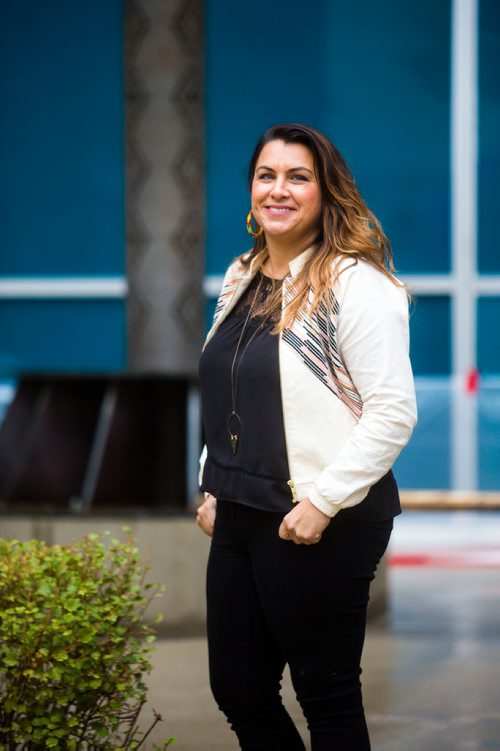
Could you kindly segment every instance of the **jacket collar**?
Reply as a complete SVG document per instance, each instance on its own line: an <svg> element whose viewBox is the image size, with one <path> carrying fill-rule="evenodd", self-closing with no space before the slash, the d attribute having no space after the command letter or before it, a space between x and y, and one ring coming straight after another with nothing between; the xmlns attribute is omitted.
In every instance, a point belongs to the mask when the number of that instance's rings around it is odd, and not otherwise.
<svg viewBox="0 0 500 751"><path fill-rule="evenodd" d="M290 262L289 266L292 278L296 278L302 270L306 263L311 259L314 254L314 247L309 247L297 256Z"/></svg>
<svg viewBox="0 0 500 751"><path fill-rule="evenodd" d="M292 279L295 279L300 273L304 266L314 253L314 247L309 247L291 260L289 264L289 267ZM251 261L248 269L245 275L251 278L255 275L258 261L265 252L265 248L257 254Z"/></svg>
<svg viewBox="0 0 500 751"><path fill-rule="evenodd" d="M235 278L235 285L233 290L224 305L219 315L209 331L206 338L204 346L206 345L218 327L227 316L251 282L257 271L257 262L265 251L264 249L252 259L247 269L242 275ZM290 277L285 278L288 285L295 279L314 252L314 248L310 247L302 252L289 263Z"/></svg>

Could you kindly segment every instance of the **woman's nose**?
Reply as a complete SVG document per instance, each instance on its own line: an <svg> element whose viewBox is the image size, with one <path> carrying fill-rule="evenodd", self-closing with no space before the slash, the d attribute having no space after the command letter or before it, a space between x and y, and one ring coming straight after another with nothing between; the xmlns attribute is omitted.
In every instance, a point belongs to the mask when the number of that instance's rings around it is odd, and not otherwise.
<svg viewBox="0 0 500 751"><path fill-rule="evenodd" d="M286 179L285 175L284 177L277 176L272 188L272 195L278 197L282 197L287 195L288 191Z"/></svg>

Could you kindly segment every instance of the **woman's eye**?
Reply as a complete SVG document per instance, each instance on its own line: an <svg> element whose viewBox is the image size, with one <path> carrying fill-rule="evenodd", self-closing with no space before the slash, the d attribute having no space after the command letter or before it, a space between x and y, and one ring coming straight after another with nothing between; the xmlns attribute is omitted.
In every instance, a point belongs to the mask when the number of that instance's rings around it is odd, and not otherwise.
<svg viewBox="0 0 500 751"><path fill-rule="evenodd" d="M257 179L261 181L272 181L276 179L274 173L259 173ZM305 175L301 174L293 174L289 179L293 182L308 182L309 178Z"/></svg>

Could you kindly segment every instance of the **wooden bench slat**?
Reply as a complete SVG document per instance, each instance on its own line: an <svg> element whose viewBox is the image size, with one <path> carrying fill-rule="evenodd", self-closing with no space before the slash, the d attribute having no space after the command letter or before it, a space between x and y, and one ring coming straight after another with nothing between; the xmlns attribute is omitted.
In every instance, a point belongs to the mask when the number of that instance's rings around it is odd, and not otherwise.
<svg viewBox="0 0 500 751"><path fill-rule="evenodd" d="M500 509L500 492L458 491L426 490L404 490L400 492L402 506L404 509L437 510L444 510L485 509L489 510Z"/></svg>

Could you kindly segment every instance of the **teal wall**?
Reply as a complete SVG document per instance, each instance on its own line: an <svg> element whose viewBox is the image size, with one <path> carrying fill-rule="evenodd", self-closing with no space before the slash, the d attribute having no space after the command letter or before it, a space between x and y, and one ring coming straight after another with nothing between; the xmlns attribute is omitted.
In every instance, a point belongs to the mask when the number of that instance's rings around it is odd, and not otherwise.
<svg viewBox="0 0 500 751"><path fill-rule="evenodd" d="M125 272L124 213L124 91L123 68L123 0L53 0L49 2L6 0L0 4L0 99L3 108L0 123L0 277L123 276ZM7 374L31 370L119 370L125 366L125 309L123 301L7 301L0 299L0 371Z"/></svg>
<svg viewBox="0 0 500 751"><path fill-rule="evenodd" d="M500 4L497 0L480 0L479 47L479 171L478 175L479 203L478 209L479 241L478 265L482 272L500 274L500 260L498 226L498 188L500 181L500 154L498 134L500 123ZM500 364L496 369L500 371Z"/></svg>
<svg viewBox="0 0 500 751"><path fill-rule="evenodd" d="M363 195L381 219L393 242L397 266L403 273L448 271L450 266L449 237L449 3L420 0L345 3L341 0L316 0L310 12L305 12L303 0L289 0L286 15L281 5L258 0L249 8L207 0L207 198L208 204L207 273L220 273L230 259L248 243L243 223L248 205L246 170L251 151L262 130L274 122L300 120L324 130L347 157Z"/></svg>
<svg viewBox="0 0 500 751"><path fill-rule="evenodd" d="M348 2L334 0L326 3L328 14L326 21L327 37L323 50L323 70L327 80L325 101L320 126L327 130L351 165L362 193L381 221L393 244L396 266L403 273L447 272L450 266L449 229L449 150L450 5L448 0L406 0L400 3L389 0Z"/></svg>
<svg viewBox="0 0 500 751"><path fill-rule="evenodd" d="M0 302L1 374L31 372L41 373L60 372L100 373L121 370L126 360L124 306L123 301L102 299L86 300L20 300Z"/></svg>
<svg viewBox="0 0 500 751"><path fill-rule="evenodd" d="M283 4L258 0L250 5L206 0L206 76L207 242L206 265L208 273L221 273L231 259L250 244L244 221L249 209L247 185L247 166L255 143L263 130L276 121L301 121L321 126L328 80L323 66L328 0L315 0L313 10L305 11L304 3L299 0L287 1L285 13Z"/></svg>
<svg viewBox="0 0 500 751"><path fill-rule="evenodd" d="M249 246L244 220L249 207L246 174L248 159L261 132L275 121L303 121L326 132L348 160L363 195L383 223L393 245L396 266L401 273L438 273L450 270L449 213L449 148L450 2L415 0L399 3L388 0L347 3L342 0L316 0L306 13L303 0L289 0L285 15L281 4L255 0L250 13L247 7L207 0L206 77L207 105L207 274L222 273L230 260ZM412 319L415 371L424 374L447 374L450 370L450 302L445 298L416 305ZM426 341L431 319L434 334L445 346L433 347Z"/></svg>
<svg viewBox="0 0 500 751"><path fill-rule="evenodd" d="M500 274L500 244L498 226L498 213L500 174L500 153L498 132L500 128L500 3L496 0L481 0L480 7L479 48L479 148L478 191L479 195L478 212L478 267L481 272L487 274ZM500 296L478 300L478 363L481 372L492 373L500 373Z"/></svg>

